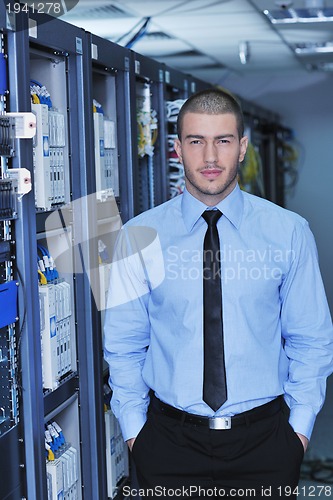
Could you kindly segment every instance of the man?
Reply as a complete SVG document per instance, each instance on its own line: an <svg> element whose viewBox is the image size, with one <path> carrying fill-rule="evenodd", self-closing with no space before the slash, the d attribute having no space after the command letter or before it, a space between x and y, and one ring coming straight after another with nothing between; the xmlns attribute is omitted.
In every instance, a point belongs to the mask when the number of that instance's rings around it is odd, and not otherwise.
<svg viewBox="0 0 333 500"><path fill-rule="evenodd" d="M226 92L210 89L190 97L182 107L178 119L178 138L175 142L175 149L185 171L186 189L182 195L136 217L124 226L119 237L111 273L110 292L105 325L105 355L110 367L110 382L113 390L112 405L136 464L140 486L151 496L214 496L296 498L300 467L316 417L324 401L326 378L332 371L332 324L317 261L315 243L306 221L296 214L240 190L237 183L238 168L245 155L247 146L241 109L237 101ZM288 417L282 399L291 410Z"/></svg>

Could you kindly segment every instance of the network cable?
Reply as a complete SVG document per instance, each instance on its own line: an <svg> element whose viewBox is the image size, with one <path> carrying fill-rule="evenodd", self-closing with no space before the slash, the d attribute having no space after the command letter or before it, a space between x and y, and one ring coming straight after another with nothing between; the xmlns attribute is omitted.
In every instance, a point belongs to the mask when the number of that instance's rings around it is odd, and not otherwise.
<svg viewBox="0 0 333 500"><path fill-rule="evenodd" d="M30 91L33 103L44 104L45 104L50 108L52 108L52 103L50 93L49 93L44 85L36 80L31 79L30 82Z"/></svg>
<svg viewBox="0 0 333 500"><path fill-rule="evenodd" d="M38 259L39 267L40 271L44 274L47 280L47 282L51 282L59 278L59 275L57 269L56 271L55 263L47 248L39 244L38 243L37 248L42 258Z"/></svg>

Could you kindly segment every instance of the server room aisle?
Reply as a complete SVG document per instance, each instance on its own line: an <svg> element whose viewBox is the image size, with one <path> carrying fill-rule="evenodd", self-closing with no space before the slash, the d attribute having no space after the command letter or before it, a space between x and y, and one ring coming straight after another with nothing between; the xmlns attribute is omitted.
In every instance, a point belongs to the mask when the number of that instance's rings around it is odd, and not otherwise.
<svg viewBox="0 0 333 500"><path fill-rule="evenodd" d="M301 480L299 486L299 494L298 499L311 499L320 500L333 497L333 439L331 429L333 418L333 375L328 380L326 401L322 410L318 416L309 447L305 456L302 468Z"/></svg>

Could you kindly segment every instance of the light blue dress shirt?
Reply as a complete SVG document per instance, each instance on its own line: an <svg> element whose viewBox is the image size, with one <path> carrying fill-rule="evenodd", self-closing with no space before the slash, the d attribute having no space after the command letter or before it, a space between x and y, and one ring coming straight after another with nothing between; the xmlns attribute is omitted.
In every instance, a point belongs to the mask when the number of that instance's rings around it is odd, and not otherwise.
<svg viewBox="0 0 333 500"><path fill-rule="evenodd" d="M203 312L202 259L203 241L207 226L201 215L207 207L186 191L181 195L132 219L120 231L111 272L111 277L105 323L105 356L110 368L110 383L113 391L112 408L120 423L125 440L136 436L145 422L150 388L163 402L191 413L208 416L231 416L265 403L282 394L291 410L290 422L294 430L310 438L316 416L323 404L327 377L332 371L333 332L331 319L317 261L317 252L313 236L305 219L270 202L241 191L238 186L217 206L223 215L218 222L221 252L224 340L228 400L215 414L202 400L203 374Z"/></svg>

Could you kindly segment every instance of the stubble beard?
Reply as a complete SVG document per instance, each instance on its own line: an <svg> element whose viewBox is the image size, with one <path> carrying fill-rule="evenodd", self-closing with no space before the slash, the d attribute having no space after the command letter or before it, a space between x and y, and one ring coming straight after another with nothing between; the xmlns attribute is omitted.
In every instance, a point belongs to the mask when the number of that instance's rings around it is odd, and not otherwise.
<svg viewBox="0 0 333 500"><path fill-rule="evenodd" d="M205 196L217 196L221 195L227 191L229 187L233 184L237 177L239 172L239 164L237 163L234 168L230 173L228 177L222 185L219 185L214 188L214 183L212 180L211 184L212 188L211 189L200 186L198 182L195 180L195 176L188 170L184 163L184 172L186 180L194 190ZM187 189L189 191L193 193L192 189Z"/></svg>

